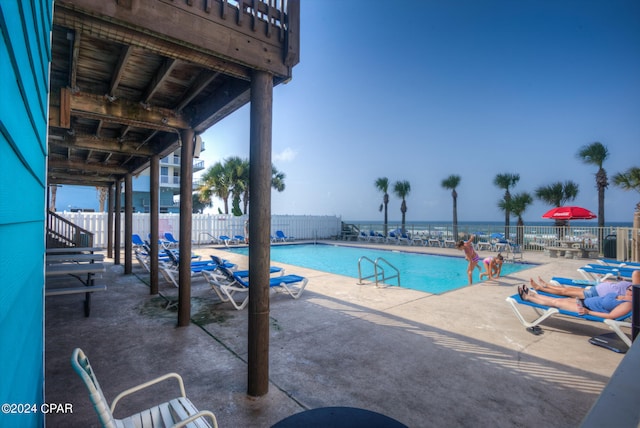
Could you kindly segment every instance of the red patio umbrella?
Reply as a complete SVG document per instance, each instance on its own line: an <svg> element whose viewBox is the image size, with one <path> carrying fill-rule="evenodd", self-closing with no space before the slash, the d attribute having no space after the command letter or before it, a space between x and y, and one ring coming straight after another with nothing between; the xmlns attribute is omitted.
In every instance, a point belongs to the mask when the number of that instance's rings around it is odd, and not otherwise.
<svg viewBox="0 0 640 428"><path fill-rule="evenodd" d="M584 220L593 219L597 217L595 214L588 210L588 209L576 206L565 206L561 207L557 207L550 210L543 215L542 218L545 218L557 220Z"/></svg>

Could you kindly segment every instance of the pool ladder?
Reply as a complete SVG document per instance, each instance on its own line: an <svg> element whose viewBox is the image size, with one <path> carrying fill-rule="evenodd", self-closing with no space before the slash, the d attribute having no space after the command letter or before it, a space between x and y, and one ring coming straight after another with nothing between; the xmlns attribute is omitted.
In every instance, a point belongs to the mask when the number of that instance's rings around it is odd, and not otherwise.
<svg viewBox="0 0 640 428"><path fill-rule="evenodd" d="M363 284L363 280L375 278L375 283L377 287L381 283L386 283L386 281L390 279L397 278L397 286L401 286L400 277L400 273L398 269L383 258L379 257L374 261L364 255L358 259L358 264L359 284ZM362 274L362 261L366 261L372 264L374 269L374 274L369 276L363 277ZM385 271L385 265L389 268L395 272L395 275L386 276Z"/></svg>

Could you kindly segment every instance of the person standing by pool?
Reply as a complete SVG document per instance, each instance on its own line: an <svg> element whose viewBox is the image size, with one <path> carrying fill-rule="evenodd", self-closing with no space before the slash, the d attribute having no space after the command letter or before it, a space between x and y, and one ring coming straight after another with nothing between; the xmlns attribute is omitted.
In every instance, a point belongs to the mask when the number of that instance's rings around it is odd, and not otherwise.
<svg viewBox="0 0 640 428"><path fill-rule="evenodd" d="M472 234L468 241L460 240L456 245L457 250L463 250L465 254L465 257L469 262L467 270L468 277L470 286L473 282L472 276L474 268L476 267L480 270L481 269L478 263L480 259L473 246L473 241L476 236Z"/></svg>
<svg viewBox="0 0 640 428"><path fill-rule="evenodd" d="M503 262L503 257L500 253L495 257L490 256L483 259L483 264L486 271L480 274L480 281L486 276L489 281L500 276L502 266Z"/></svg>

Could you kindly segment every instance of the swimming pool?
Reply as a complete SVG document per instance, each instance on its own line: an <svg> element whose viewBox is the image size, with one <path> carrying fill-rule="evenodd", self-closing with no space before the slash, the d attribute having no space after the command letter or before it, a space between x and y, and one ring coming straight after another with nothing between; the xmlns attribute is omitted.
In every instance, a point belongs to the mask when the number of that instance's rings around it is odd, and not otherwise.
<svg viewBox="0 0 640 428"><path fill-rule="evenodd" d="M321 271L358 278L358 260L363 256L375 261L380 256L400 271L401 283L402 287L438 294L466 286L468 282L466 273L467 261L460 257L453 257L386 250L373 249L325 244L293 244L271 246L271 261L300 266ZM535 265L523 263L504 263L502 270L502 276L529 268ZM362 273L363 277L374 274L371 263L362 262ZM230 249L233 252L248 255L248 247ZM476 268L473 275L474 283L479 282L479 272ZM392 279L387 282L392 285L396 285L398 280ZM386 275L391 275L390 270L385 266Z"/></svg>

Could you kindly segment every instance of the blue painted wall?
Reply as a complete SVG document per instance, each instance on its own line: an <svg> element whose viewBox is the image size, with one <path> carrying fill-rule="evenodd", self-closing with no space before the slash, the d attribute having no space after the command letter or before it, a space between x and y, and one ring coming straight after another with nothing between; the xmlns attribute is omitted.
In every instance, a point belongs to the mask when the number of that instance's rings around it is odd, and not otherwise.
<svg viewBox="0 0 640 428"><path fill-rule="evenodd" d="M0 169L2 176L0 180L0 339L0 403L31 403L37 406L38 412L17 414L0 412L0 427L41 427L44 419L39 407L43 401L44 364L43 351L43 311L46 179L46 147L50 51L50 33L52 22L52 0L0 0Z"/></svg>

